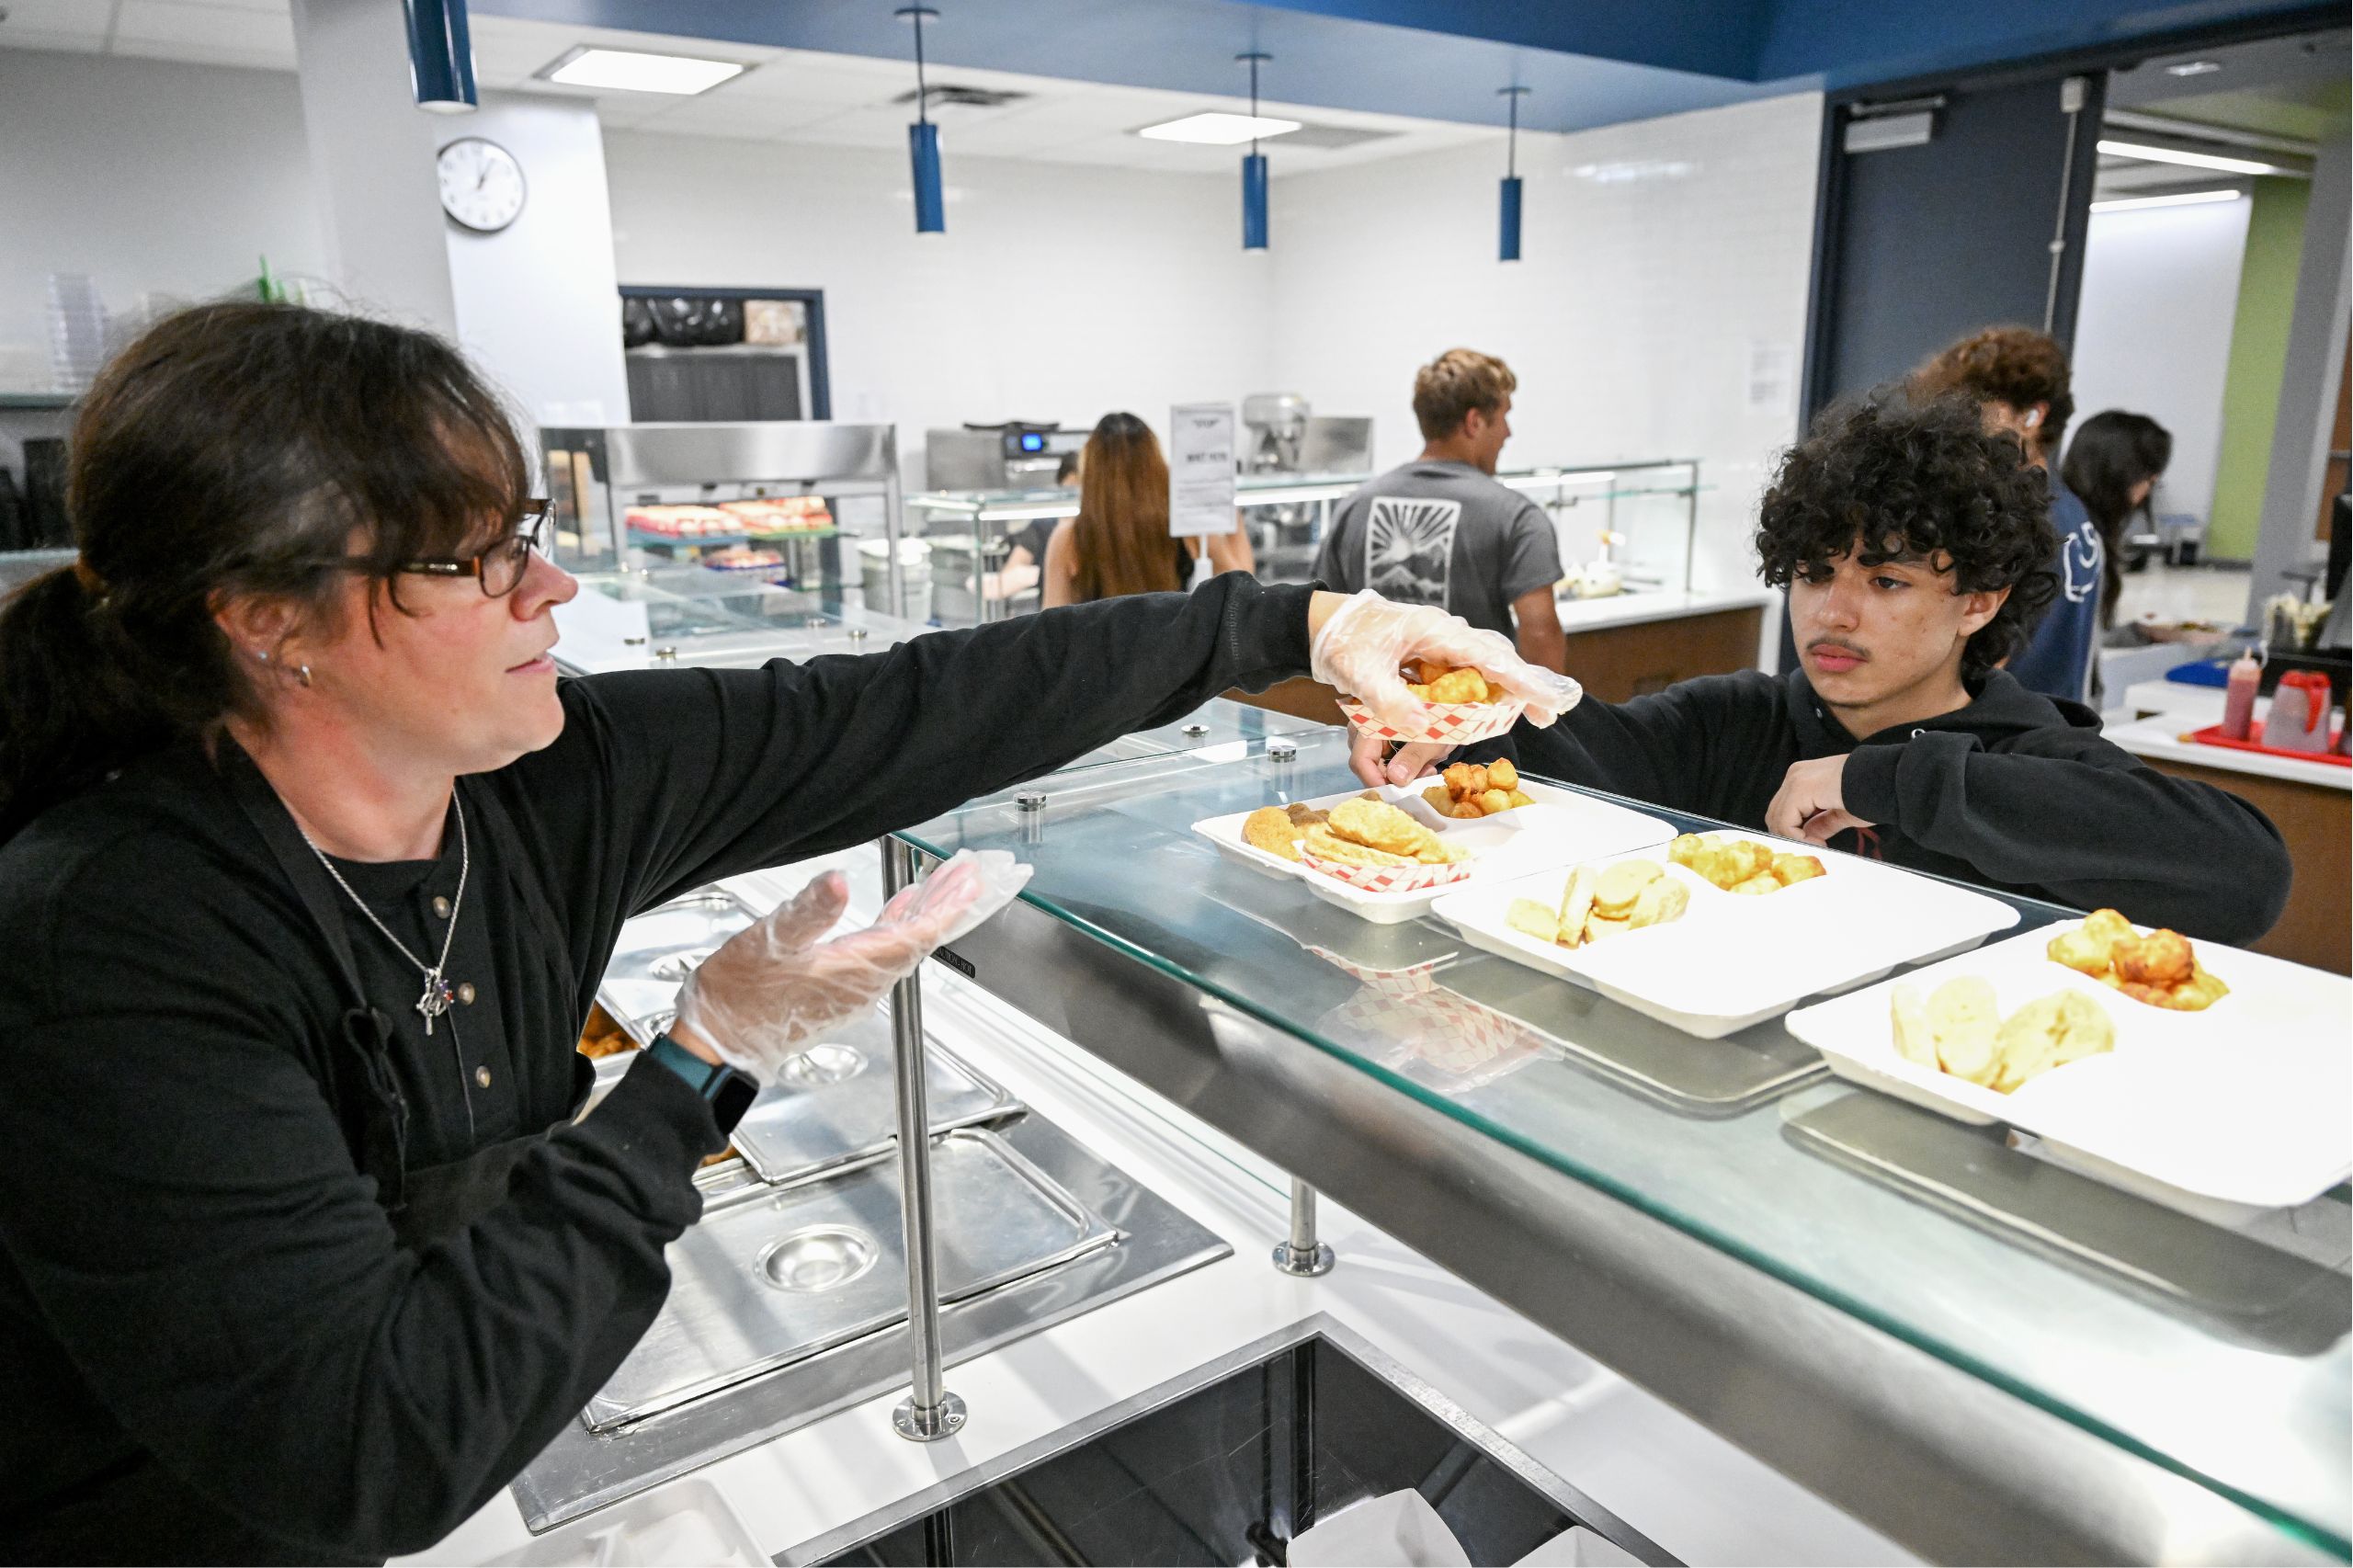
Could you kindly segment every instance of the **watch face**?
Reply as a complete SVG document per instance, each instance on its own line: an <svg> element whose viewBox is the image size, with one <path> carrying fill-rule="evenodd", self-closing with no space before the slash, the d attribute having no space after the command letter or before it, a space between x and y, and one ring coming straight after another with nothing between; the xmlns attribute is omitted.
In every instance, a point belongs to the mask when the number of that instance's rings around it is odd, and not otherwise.
<svg viewBox="0 0 2353 1568"><path fill-rule="evenodd" d="M710 1101L714 1121L722 1133L732 1133L758 1094L758 1085L752 1077L732 1069L722 1069L722 1078L710 1093Z"/></svg>
<svg viewBox="0 0 2353 1568"><path fill-rule="evenodd" d="M437 162L441 202L449 217L466 228L481 233L495 233L510 225L523 210L526 193L523 173L517 159L506 149L483 138L460 138L441 148Z"/></svg>

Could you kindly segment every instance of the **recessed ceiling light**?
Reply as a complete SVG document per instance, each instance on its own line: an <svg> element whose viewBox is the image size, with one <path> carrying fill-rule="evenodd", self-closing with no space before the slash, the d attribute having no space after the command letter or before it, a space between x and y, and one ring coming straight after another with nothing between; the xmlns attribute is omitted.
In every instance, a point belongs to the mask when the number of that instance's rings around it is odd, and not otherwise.
<svg viewBox="0 0 2353 1568"><path fill-rule="evenodd" d="M2103 139L2097 142L2097 152L2109 155L2240 174L2279 174L2290 172L2285 166L2264 162L2186 151L2169 147Z"/></svg>
<svg viewBox="0 0 2353 1568"><path fill-rule="evenodd" d="M2177 77L2193 77L2221 71L2223 67L2219 62L2198 60L2164 66L2165 74Z"/></svg>
<svg viewBox="0 0 2353 1568"><path fill-rule="evenodd" d="M2134 198L2126 198L2094 201L2089 209L2094 214L2228 201L2239 199L2241 192L2234 188L2211 189Z"/></svg>
<svg viewBox="0 0 2353 1568"><path fill-rule="evenodd" d="M1283 119L1220 112L1204 112L1139 129L1134 134L1149 139L1208 145L1231 145L1275 137L1301 129L1302 122Z"/></svg>
<svg viewBox="0 0 2353 1568"><path fill-rule="evenodd" d="M743 73L747 67L735 62L580 46L570 51L537 74L544 79L563 85L677 95L698 95Z"/></svg>

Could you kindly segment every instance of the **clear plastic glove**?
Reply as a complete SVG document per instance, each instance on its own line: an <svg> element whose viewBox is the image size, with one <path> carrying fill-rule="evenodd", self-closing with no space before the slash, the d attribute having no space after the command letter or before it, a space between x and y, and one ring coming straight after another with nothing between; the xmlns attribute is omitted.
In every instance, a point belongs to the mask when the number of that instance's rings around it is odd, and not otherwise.
<svg viewBox="0 0 2353 1568"><path fill-rule="evenodd" d="M1033 869L1004 851L964 851L892 899L872 926L825 941L847 905L847 882L839 872L827 872L762 920L733 936L689 975L677 998L677 1018L705 1039L731 1066L767 1077L815 1037L847 1021L884 996L896 982L913 973L932 950L969 932L1013 899Z"/></svg>
<svg viewBox="0 0 2353 1568"><path fill-rule="evenodd" d="M1310 647L1313 676L1358 699L1385 723L1402 731L1420 728L1426 706L1407 690L1399 668L1410 659L1426 658L1455 667L1475 667L1493 684L1527 704L1526 717L1540 727L1549 725L1581 699L1582 689L1574 680L1525 662L1501 633L1477 629L1436 607L1391 603L1368 589L1354 595L1327 619Z"/></svg>

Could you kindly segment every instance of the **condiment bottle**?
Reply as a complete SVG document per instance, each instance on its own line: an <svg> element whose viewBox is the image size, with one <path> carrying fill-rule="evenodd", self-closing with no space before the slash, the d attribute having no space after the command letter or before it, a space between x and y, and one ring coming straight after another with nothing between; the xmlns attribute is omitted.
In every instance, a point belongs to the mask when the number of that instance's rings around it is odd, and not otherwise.
<svg viewBox="0 0 2353 1568"><path fill-rule="evenodd" d="M2254 706L2260 684L2261 665L2253 649L2244 651L2230 665L2227 676L2225 705L2221 729L2222 736L2227 739L2243 741L2250 737Z"/></svg>
<svg viewBox="0 0 2353 1568"><path fill-rule="evenodd" d="M2327 677L2316 671L2292 670L2282 676L2274 693L2263 737L2264 745L2278 750L2322 753L2328 749L2331 704Z"/></svg>

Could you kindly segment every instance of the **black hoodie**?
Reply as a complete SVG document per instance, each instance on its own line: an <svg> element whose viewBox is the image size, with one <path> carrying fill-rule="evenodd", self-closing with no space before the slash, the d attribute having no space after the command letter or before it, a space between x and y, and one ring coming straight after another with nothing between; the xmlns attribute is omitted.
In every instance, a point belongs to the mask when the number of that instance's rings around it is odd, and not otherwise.
<svg viewBox="0 0 2353 1568"><path fill-rule="evenodd" d="M1520 723L1507 744L1527 770L1757 830L1791 763L1848 754L1842 791L1847 808L1873 829L1839 835L1831 846L1901 866L2079 908L2115 907L2134 921L2237 945L2258 938L2278 918L2287 900L2292 868L2277 829L2257 810L2227 791L2156 772L2104 738L2089 708L2031 692L1998 669L1972 687L1968 707L1915 724L1892 726L1858 741L1832 717L1800 670L1777 678L1755 671L1694 679L1619 706L1586 699L1548 730Z"/></svg>

